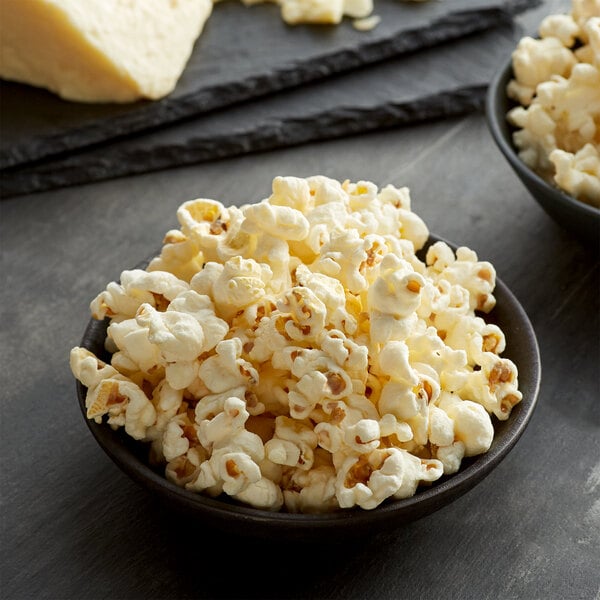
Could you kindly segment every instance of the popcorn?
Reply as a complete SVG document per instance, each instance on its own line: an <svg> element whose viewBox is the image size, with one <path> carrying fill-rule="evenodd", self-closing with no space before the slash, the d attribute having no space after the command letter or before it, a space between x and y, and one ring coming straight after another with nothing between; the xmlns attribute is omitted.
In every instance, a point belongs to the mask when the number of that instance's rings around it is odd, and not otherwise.
<svg viewBox="0 0 600 600"><path fill-rule="evenodd" d="M128 271L123 271L121 275L121 283L111 282L105 291L99 294L92 302L90 306L93 318L102 319L108 316L114 321L122 320L134 317L138 309L142 304L146 303L159 309L163 308L182 291L188 289L187 284L168 272L149 272L138 269Z"/></svg>
<svg viewBox="0 0 600 600"><path fill-rule="evenodd" d="M600 177L599 172L600 124L600 3L596 0L573 0L570 15L548 15L539 26L540 39L522 38L512 56L514 78L508 84L507 95L520 104L509 111L507 118L517 129L512 136L520 157L528 166L575 198L600 208Z"/></svg>
<svg viewBox="0 0 600 600"><path fill-rule="evenodd" d="M549 154L549 158L554 166L556 174L555 179L556 183L569 194L575 197L586 198L600 198L600 149L589 143L573 154L556 148Z"/></svg>
<svg viewBox="0 0 600 600"><path fill-rule="evenodd" d="M490 449L494 434L493 426L489 415L481 404L467 400L462 400L451 393L444 393L438 406L453 420L455 438L464 443L464 456L472 456L486 452Z"/></svg>
<svg viewBox="0 0 600 600"><path fill-rule="evenodd" d="M238 337L218 343L216 347L216 354L207 358L201 365L199 369L199 376L211 392L216 393L223 392L241 385L255 385L258 381L258 374L255 368L248 362L241 358L242 345Z"/></svg>
<svg viewBox="0 0 600 600"><path fill-rule="evenodd" d="M420 486L459 471L463 458L487 452L494 438L493 420L505 420L521 398L516 365L501 355L507 345L502 329L479 316L494 307L495 268L464 246L455 251L442 241L431 245L423 261L416 255L428 236L426 225L411 210L410 190L389 185L380 190L371 181L343 182L319 176L274 178L271 196L255 204L227 208L215 200L199 199L184 203L177 214L182 229L169 231L159 256L150 261L149 270L123 271L120 283L110 283L91 305L95 318L109 318L105 347L113 355L108 365L82 347L71 350L71 372L86 388L86 415L148 444L150 463L164 468L166 479L190 491L216 497L223 494L250 506L271 511L324 512L357 506L369 511L390 499L414 495ZM589 168L590 155L577 156L580 172Z"/></svg>

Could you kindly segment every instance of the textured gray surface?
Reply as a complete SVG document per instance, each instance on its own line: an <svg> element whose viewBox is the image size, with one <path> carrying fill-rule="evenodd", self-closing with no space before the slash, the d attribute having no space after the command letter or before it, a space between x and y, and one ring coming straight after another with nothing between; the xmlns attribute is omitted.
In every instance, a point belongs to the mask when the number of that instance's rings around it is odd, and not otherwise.
<svg viewBox="0 0 600 600"><path fill-rule="evenodd" d="M526 192L493 143L480 114L246 156L0 201L1 288L0 353L3 375L0 409L0 551L0 594L5 600L156 599L268 599L298 598L352 600L596 600L600 597L600 346L600 263L546 215ZM68 350L79 342L89 315L88 302L112 279L153 252L166 230L176 225L175 210L181 202L201 195L237 205L267 196L272 177L278 174L316 174L410 186L414 209L438 235L476 249L481 259L490 260L528 312L539 339L542 361L542 383L538 406L529 427L507 458L479 485L450 506L385 536L361 539L359 544L296 547L286 544L250 543L234 536L215 535L168 512L118 470L95 443L77 406L74 381L68 367Z"/></svg>
<svg viewBox="0 0 600 600"><path fill-rule="evenodd" d="M380 25L370 32L355 31L348 20L337 27L300 26L290 28L281 21L277 7L269 4L247 8L237 2L222 2L217 5L174 92L164 100L126 105L89 105L66 102L46 92L26 86L2 82L0 112L3 132L0 142L0 168L5 168L174 121L278 90L288 88L419 48L425 47L506 21L510 13L538 4L540 0L445 0L422 3L405 3L394 0L377 0L376 11L382 18Z"/></svg>
<svg viewBox="0 0 600 600"><path fill-rule="evenodd" d="M521 27L505 25L467 36L462 39L385 61L291 90L244 103L153 132L139 134L127 139L76 152L64 158L51 159L5 172L0 180L0 192L4 197L156 170L250 152L340 136L474 111L481 108L487 86L498 65L509 55L522 33Z"/></svg>
<svg viewBox="0 0 600 600"><path fill-rule="evenodd" d="M598 261L551 220L529 196L492 142L481 114L241 157L6 200L0 204L2 266L0 352L4 376L0 417L2 551L0 585L5 600L48 599L314 598L349 599L571 600L597 598L600 585L600 474L599 303L600 270ZM109 281L153 252L166 230L176 225L175 210L181 202L201 195L237 205L267 196L272 177L278 174L317 174L410 186L414 209L437 235L476 249L481 259L490 260L527 310L538 337L542 358L542 385L538 406L529 427L507 458L479 485L447 508L380 538L362 539L357 544L298 547L288 544L249 543L234 536L215 535L170 514L118 470L95 443L79 411L67 357L70 348L78 343L89 316L88 303Z"/></svg>

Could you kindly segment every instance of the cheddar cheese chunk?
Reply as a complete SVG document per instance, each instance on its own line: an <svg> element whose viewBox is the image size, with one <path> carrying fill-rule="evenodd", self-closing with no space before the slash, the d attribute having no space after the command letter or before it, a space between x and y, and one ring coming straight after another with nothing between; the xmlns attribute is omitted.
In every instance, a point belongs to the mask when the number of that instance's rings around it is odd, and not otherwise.
<svg viewBox="0 0 600 600"><path fill-rule="evenodd" d="M0 77L49 89L67 100L90 102L130 102L140 99L160 99L173 90L190 56L193 46L212 10L212 0L0 0Z"/></svg>

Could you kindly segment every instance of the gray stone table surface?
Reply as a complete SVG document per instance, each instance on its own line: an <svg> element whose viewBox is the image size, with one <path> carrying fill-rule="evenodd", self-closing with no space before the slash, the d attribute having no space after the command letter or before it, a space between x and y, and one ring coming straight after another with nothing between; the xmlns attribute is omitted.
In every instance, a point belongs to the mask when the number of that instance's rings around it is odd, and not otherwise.
<svg viewBox="0 0 600 600"><path fill-rule="evenodd" d="M2 402L0 406L1 492L1 546L0 595L5 600L40 599L319 598L338 599L598 599L600 586L600 513L599 258L551 220L530 197L495 146L481 114L474 115L394 129L5 200L0 205L0 238L2 259L1 320ZM496 470L460 499L429 516L385 534L343 545L296 546L204 533L200 527L171 515L146 492L121 472L96 444L81 416L68 363L69 348L78 344L89 316L88 303L111 280L152 253L168 228L176 226L175 211L179 203L200 195L236 205L268 196L272 177L282 174L305 176L318 173L341 179L368 179L380 184L408 185L415 209L433 233L477 251L481 259L490 260L529 314L540 344L543 374L538 406L524 435Z"/></svg>

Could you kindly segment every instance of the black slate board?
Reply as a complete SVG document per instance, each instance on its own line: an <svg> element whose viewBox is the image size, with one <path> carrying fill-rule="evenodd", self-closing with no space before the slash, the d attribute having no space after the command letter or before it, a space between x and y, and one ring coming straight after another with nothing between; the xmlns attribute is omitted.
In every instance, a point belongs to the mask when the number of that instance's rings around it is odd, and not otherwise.
<svg viewBox="0 0 600 600"><path fill-rule="evenodd" d="M261 5L248 8L237 2L219 2L209 20L177 87L171 95L159 101L120 105L93 105L67 102L45 91L18 84L3 82L0 87L0 121L2 125L0 144L0 169L18 165L147 129L338 73L490 27L525 9L539 4L540 0L434 0L422 3L403 3L398 0L376 0L376 12L383 20L370 32L357 32L348 20L336 27L310 26L288 27L281 21L278 6Z"/></svg>
<svg viewBox="0 0 600 600"><path fill-rule="evenodd" d="M463 113L481 108L488 83L497 67L512 50L523 32L517 25L504 25L432 48L389 60L291 90L241 104L154 132L146 133L79 152L64 158L47 160L34 165L5 171L0 182L0 193L6 197L151 171L255 151L280 147Z"/></svg>

